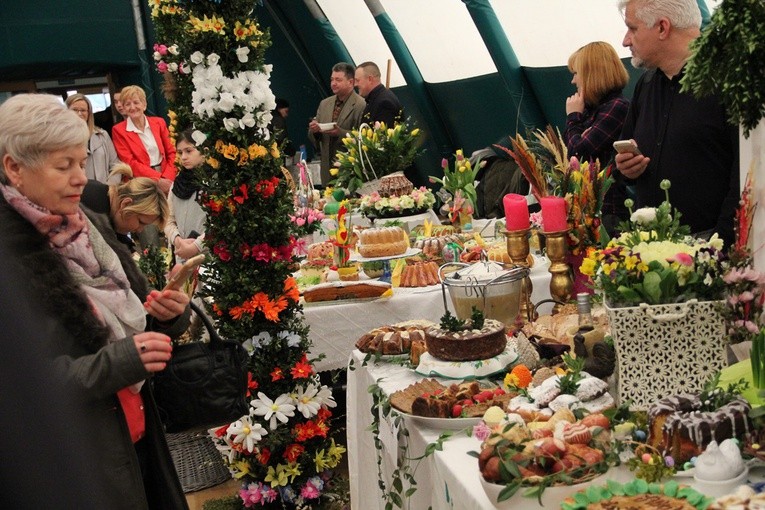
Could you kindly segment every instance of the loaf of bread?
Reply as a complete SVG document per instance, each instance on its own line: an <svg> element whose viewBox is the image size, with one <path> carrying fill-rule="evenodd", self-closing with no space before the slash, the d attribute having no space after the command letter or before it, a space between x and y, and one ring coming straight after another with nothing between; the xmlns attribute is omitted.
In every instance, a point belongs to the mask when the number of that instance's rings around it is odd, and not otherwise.
<svg viewBox="0 0 765 510"><path fill-rule="evenodd" d="M391 288L390 283L375 281L352 282L336 281L317 285L305 290L303 295L306 302L310 303L315 302L352 299L372 298L381 296Z"/></svg>
<svg viewBox="0 0 765 510"><path fill-rule="evenodd" d="M366 229L360 232L357 247L359 254L363 257L368 258L389 257L404 254L408 247L408 243L405 232L399 227L383 227Z"/></svg>

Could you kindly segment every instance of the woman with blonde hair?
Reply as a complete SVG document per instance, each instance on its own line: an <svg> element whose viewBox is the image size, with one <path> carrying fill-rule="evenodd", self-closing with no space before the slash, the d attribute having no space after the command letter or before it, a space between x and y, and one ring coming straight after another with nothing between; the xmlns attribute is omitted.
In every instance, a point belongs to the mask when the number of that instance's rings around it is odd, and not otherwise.
<svg viewBox="0 0 765 510"><path fill-rule="evenodd" d="M66 106L87 123L90 134L88 142L88 156L85 167L87 178L106 183L109 175L109 171L112 166L120 162L113 143L108 133L94 124L94 116L91 102L85 95L77 93L68 97L65 102Z"/></svg>
<svg viewBox="0 0 765 510"><path fill-rule="evenodd" d="M628 112L629 102L623 95L622 91L629 81L629 74L615 50L609 43L600 41L590 43L580 48L569 57L568 67L573 76L571 81L576 87L576 92L566 99L566 126L563 136L570 156L576 156L582 161L599 161L602 168L606 168L610 164L614 154L613 144L619 137ZM609 233L613 233L620 220L626 219L626 210L623 203L627 195L626 185L621 180L617 172L613 174L616 179L605 197L602 211L604 224Z"/></svg>
<svg viewBox="0 0 765 510"><path fill-rule="evenodd" d="M103 507L113 510L188 509L172 460L148 379L152 373L164 370L172 354L171 337L181 335L188 326L188 297L180 291L149 291L146 295L141 288L149 288L132 261L116 254L113 245L119 247L110 228L99 229L79 205L87 179L84 170L90 133L86 125L54 96L42 94L18 94L0 104L0 214L4 243L18 266L28 297L23 305L47 327L55 350L52 364L58 380L77 401L78 414L84 419L79 432L100 444L99 458L90 469L94 482L112 497ZM90 507L89 494L82 494L82 508Z"/></svg>
<svg viewBox="0 0 765 510"><path fill-rule="evenodd" d="M156 181L145 177L134 177L130 166L124 163L119 163L113 167L108 179L116 184L105 185L92 180L87 183L83 192L82 204L94 213L106 215L110 221L110 226L117 235L118 239L134 252L134 244L129 234L140 234L148 225L153 225L162 230L170 214L167 198Z"/></svg>
<svg viewBox="0 0 765 510"><path fill-rule="evenodd" d="M166 122L161 117L145 116L147 106L146 95L143 89L134 85L130 85L123 88L120 92L120 100L127 119L115 125L112 131L115 147L119 158L132 168L135 177L147 177L158 182L164 193L168 195L170 187L176 176L175 160L176 156L176 150L170 138Z"/></svg>

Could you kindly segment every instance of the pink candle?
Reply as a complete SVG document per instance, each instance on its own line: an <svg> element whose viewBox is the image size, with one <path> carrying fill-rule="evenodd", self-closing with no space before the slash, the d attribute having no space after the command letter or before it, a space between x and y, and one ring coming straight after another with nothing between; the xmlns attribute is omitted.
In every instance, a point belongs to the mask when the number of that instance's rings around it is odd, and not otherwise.
<svg viewBox="0 0 765 510"><path fill-rule="evenodd" d="M524 196L517 194L507 194L503 197L503 201L506 223L506 227L508 231L515 231L527 229L530 225L528 207L526 199Z"/></svg>
<svg viewBox="0 0 765 510"><path fill-rule="evenodd" d="M565 200L561 197L549 196L540 199L542 210L543 232L557 232L564 231L568 229L566 206Z"/></svg>

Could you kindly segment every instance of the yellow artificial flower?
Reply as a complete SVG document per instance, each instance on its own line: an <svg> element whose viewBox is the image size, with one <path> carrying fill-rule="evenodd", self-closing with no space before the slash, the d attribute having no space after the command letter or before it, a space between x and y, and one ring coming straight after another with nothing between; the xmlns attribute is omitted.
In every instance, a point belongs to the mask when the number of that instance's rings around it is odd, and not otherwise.
<svg viewBox="0 0 765 510"><path fill-rule="evenodd" d="M250 32L248 27L244 26L238 19L235 23L234 30L233 32L237 41L245 40L249 35Z"/></svg>
<svg viewBox="0 0 765 510"><path fill-rule="evenodd" d="M283 473L290 479L290 483L294 482L295 478L301 474L300 466L295 462L288 464L284 469Z"/></svg>
<svg viewBox="0 0 765 510"><path fill-rule="evenodd" d="M251 159L255 159L259 157L265 157L268 152L266 148L255 143L248 147L248 152Z"/></svg>
<svg viewBox="0 0 765 510"><path fill-rule="evenodd" d="M410 132L411 136L415 137L419 134L420 130L419 128L416 128Z"/></svg>
<svg viewBox="0 0 765 510"><path fill-rule="evenodd" d="M337 176L339 172L339 170L338 168L333 166L329 170L330 175L333 176Z"/></svg>
<svg viewBox="0 0 765 510"><path fill-rule="evenodd" d="M236 160L239 156L239 148L235 145L229 144L224 147L222 152L223 156L228 159L232 160Z"/></svg>
<svg viewBox="0 0 765 510"><path fill-rule="evenodd" d="M264 480L266 482L270 482L271 487L286 486L288 483L288 477L284 469L284 465L279 464L275 470L273 466L269 466L267 474Z"/></svg>
<svg viewBox="0 0 765 510"><path fill-rule="evenodd" d="M272 146L271 147L271 156L275 159L279 159L280 157L280 152L278 146L276 142L273 142Z"/></svg>
<svg viewBox="0 0 765 510"><path fill-rule="evenodd" d="M247 150L242 148L243 149L239 149L239 159L238 166L243 166L248 162L249 158Z"/></svg>
<svg viewBox="0 0 765 510"><path fill-rule="evenodd" d="M216 170L218 169L220 165L217 159L213 158L214 157L210 157L206 160L209 166Z"/></svg>
<svg viewBox="0 0 765 510"><path fill-rule="evenodd" d="M314 460L317 474L318 473L322 472L329 468L327 461L324 456L324 449L317 451Z"/></svg>
<svg viewBox="0 0 765 510"><path fill-rule="evenodd" d="M503 381L503 384L505 388L515 387L519 384L520 380L517 375L511 373L507 373Z"/></svg>
<svg viewBox="0 0 765 510"><path fill-rule="evenodd" d="M336 461L332 467L335 467L341 459L343 455L347 451L345 447L341 445L336 445L334 438L331 439L331 444L328 450L327 454Z"/></svg>
<svg viewBox="0 0 765 510"><path fill-rule="evenodd" d="M234 477L238 479L243 477L249 474L249 470L250 466L248 460L240 460L235 462L233 467L236 472Z"/></svg>
<svg viewBox="0 0 765 510"><path fill-rule="evenodd" d="M594 259L586 256L583 260L579 270L584 275L592 277L595 273L595 269L597 265L597 261Z"/></svg>

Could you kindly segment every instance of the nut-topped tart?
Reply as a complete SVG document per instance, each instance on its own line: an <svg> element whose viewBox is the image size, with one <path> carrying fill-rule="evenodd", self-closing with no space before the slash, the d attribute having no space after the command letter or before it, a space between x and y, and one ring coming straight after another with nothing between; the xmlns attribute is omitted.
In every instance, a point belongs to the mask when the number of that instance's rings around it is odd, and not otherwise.
<svg viewBox="0 0 765 510"><path fill-rule="evenodd" d="M468 361L488 359L498 355L507 348L507 340L504 324L499 321L491 319L485 319L482 312L473 307L471 318L465 321L461 321L447 312L442 318L439 326L434 326L425 330L425 340L428 352L433 356L439 359L449 361Z"/></svg>

